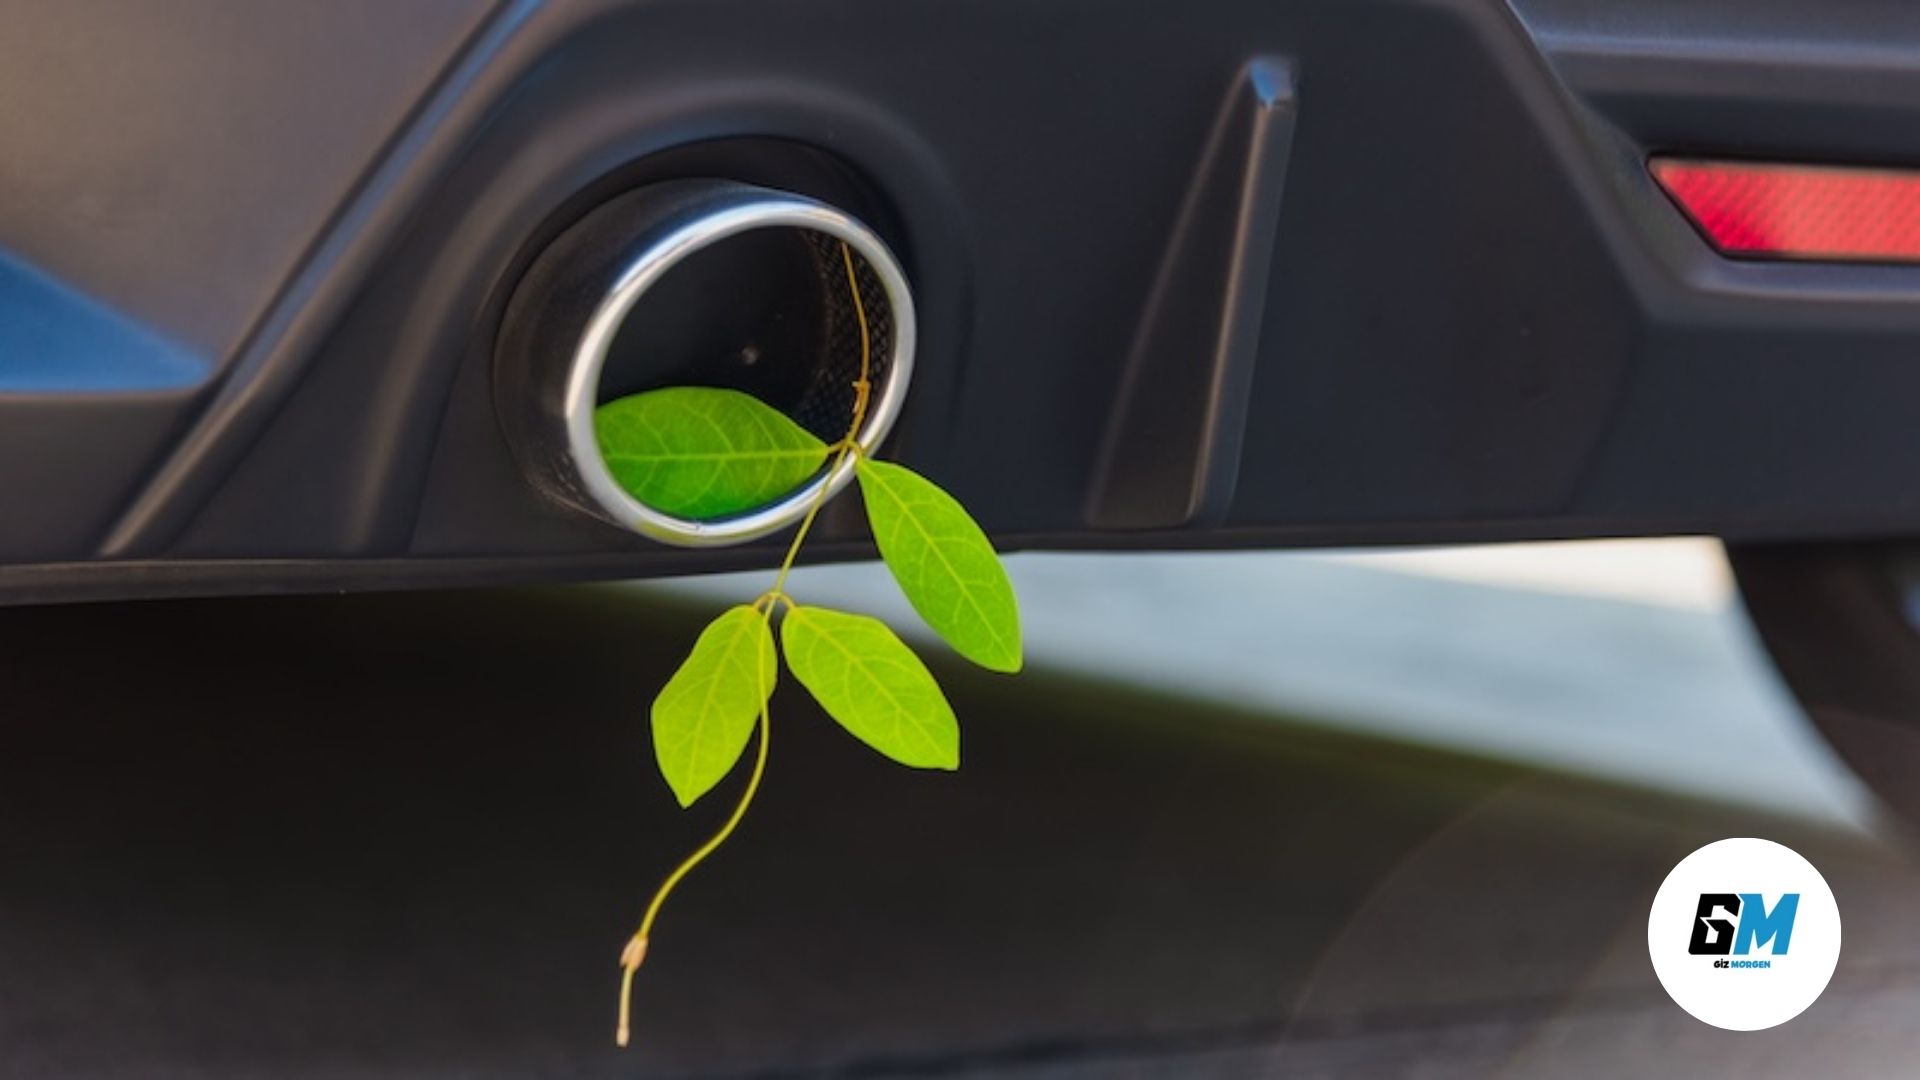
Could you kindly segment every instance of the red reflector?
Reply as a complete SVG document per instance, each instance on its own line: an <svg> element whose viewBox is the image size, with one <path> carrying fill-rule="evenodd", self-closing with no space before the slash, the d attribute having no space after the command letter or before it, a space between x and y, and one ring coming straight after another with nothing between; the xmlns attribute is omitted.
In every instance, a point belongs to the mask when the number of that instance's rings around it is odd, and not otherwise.
<svg viewBox="0 0 1920 1080"><path fill-rule="evenodd" d="M1830 261L1920 261L1920 173L1877 169L1657 159L1650 166L1656 179L1722 254Z"/></svg>

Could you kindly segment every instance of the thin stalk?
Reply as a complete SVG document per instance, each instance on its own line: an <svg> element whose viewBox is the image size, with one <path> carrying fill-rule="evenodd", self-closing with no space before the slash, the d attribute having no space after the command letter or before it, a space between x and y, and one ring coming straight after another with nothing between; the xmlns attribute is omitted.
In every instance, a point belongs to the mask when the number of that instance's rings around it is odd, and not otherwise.
<svg viewBox="0 0 1920 1080"><path fill-rule="evenodd" d="M667 899L684 878L731 837L758 793L768 760L770 725L769 707L770 687L762 687L755 765L740 799L722 827L707 841L682 861L657 889L644 914L639 927L622 952L620 962L623 969L616 1036L618 1047L629 1045L632 986L637 970L645 960L653 926ZM855 397L848 433L839 441L830 472L841 467L850 456L859 454L857 436L865 420L870 394L871 340L851 248L843 241L840 248L857 320L861 345L859 379L854 383ZM772 587L751 603L770 624L777 604L795 605L783 589L798 553L828 493L823 485L789 544ZM758 669L764 670L764 655Z"/></svg>
<svg viewBox="0 0 1920 1080"><path fill-rule="evenodd" d="M870 394L871 343L868 323L850 247L843 241L840 248L860 336L860 359L859 378L854 382L855 397L850 424L846 435L839 441L837 453L829 470L829 476L841 467L848 457L859 453L857 438L866 416ZM810 506L785 554L770 593L783 598L786 579L818 513L826 500L827 488L823 486Z"/></svg>
<svg viewBox="0 0 1920 1080"><path fill-rule="evenodd" d="M757 793L764 775L769 749L770 719L767 701L763 695L758 725L756 759L747 785L733 812L720 829L704 844L685 859L665 880L656 892L645 913L638 930L621 954L623 972L616 1040L618 1046L627 1047L630 1036L631 989L635 974L645 958L653 926L666 900L681 880L725 842L739 825Z"/></svg>

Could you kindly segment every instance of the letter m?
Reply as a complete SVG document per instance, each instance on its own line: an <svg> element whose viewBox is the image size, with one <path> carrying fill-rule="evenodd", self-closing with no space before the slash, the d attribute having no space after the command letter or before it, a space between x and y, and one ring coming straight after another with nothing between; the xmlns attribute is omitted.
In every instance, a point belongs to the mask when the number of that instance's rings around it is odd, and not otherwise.
<svg viewBox="0 0 1920 1080"><path fill-rule="evenodd" d="M1800 894L1784 892L1770 913L1766 910L1761 894L1740 894L1743 902L1738 930L1735 939L1734 954L1747 955L1753 947L1771 942L1772 955L1786 955L1789 946Z"/></svg>

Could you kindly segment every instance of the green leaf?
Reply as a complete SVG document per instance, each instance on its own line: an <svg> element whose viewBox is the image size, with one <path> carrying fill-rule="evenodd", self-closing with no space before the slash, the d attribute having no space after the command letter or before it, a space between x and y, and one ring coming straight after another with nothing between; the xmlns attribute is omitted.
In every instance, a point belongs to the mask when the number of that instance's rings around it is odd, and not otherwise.
<svg viewBox="0 0 1920 1080"><path fill-rule="evenodd" d="M689 806L729 772L740 757L777 678L774 642L766 614L743 604L724 611L701 633L691 652L653 702L651 717L655 754L662 773L683 807Z"/></svg>
<svg viewBox="0 0 1920 1080"><path fill-rule="evenodd" d="M594 420L598 447L612 475L622 488L650 507L684 517L700 519L718 517L763 505L799 487L826 462L829 446L782 413L739 391L698 387L673 387L627 396L597 407Z"/></svg>
<svg viewBox="0 0 1920 1080"><path fill-rule="evenodd" d="M959 730L953 710L925 665L890 629L877 619L812 607L792 607L781 622L781 641L787 662L796 677L835 720L863 742L896 761L909 766L952 770L959 766Z"/></svg>
<svg viewBox="0 0 1920 1080"><path fill-rule="evenodd" d="M857 474L879 551L911 605L927 624L961 655L990 670L1011 673L1022 668L1022 650L1017 601L1008 576L985 534L952 496L904 466L861 458L857 461Z"/></svg>

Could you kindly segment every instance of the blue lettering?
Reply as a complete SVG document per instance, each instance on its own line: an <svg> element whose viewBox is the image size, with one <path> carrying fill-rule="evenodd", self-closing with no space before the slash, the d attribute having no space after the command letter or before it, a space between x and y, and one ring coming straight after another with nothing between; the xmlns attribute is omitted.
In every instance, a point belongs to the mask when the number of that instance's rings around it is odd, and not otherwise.
<svg viewBox="0 0 1920 1080"><path fill-rule="evenodd" d="M1747 955L1753 947L1771 942L1771 950L1774 955L1786 955L1789 946L1800 893L1783 893L1771 912L1766 910L1761 894L1740 894L1743 902L1733 950L1736 955Z"/></svg>

